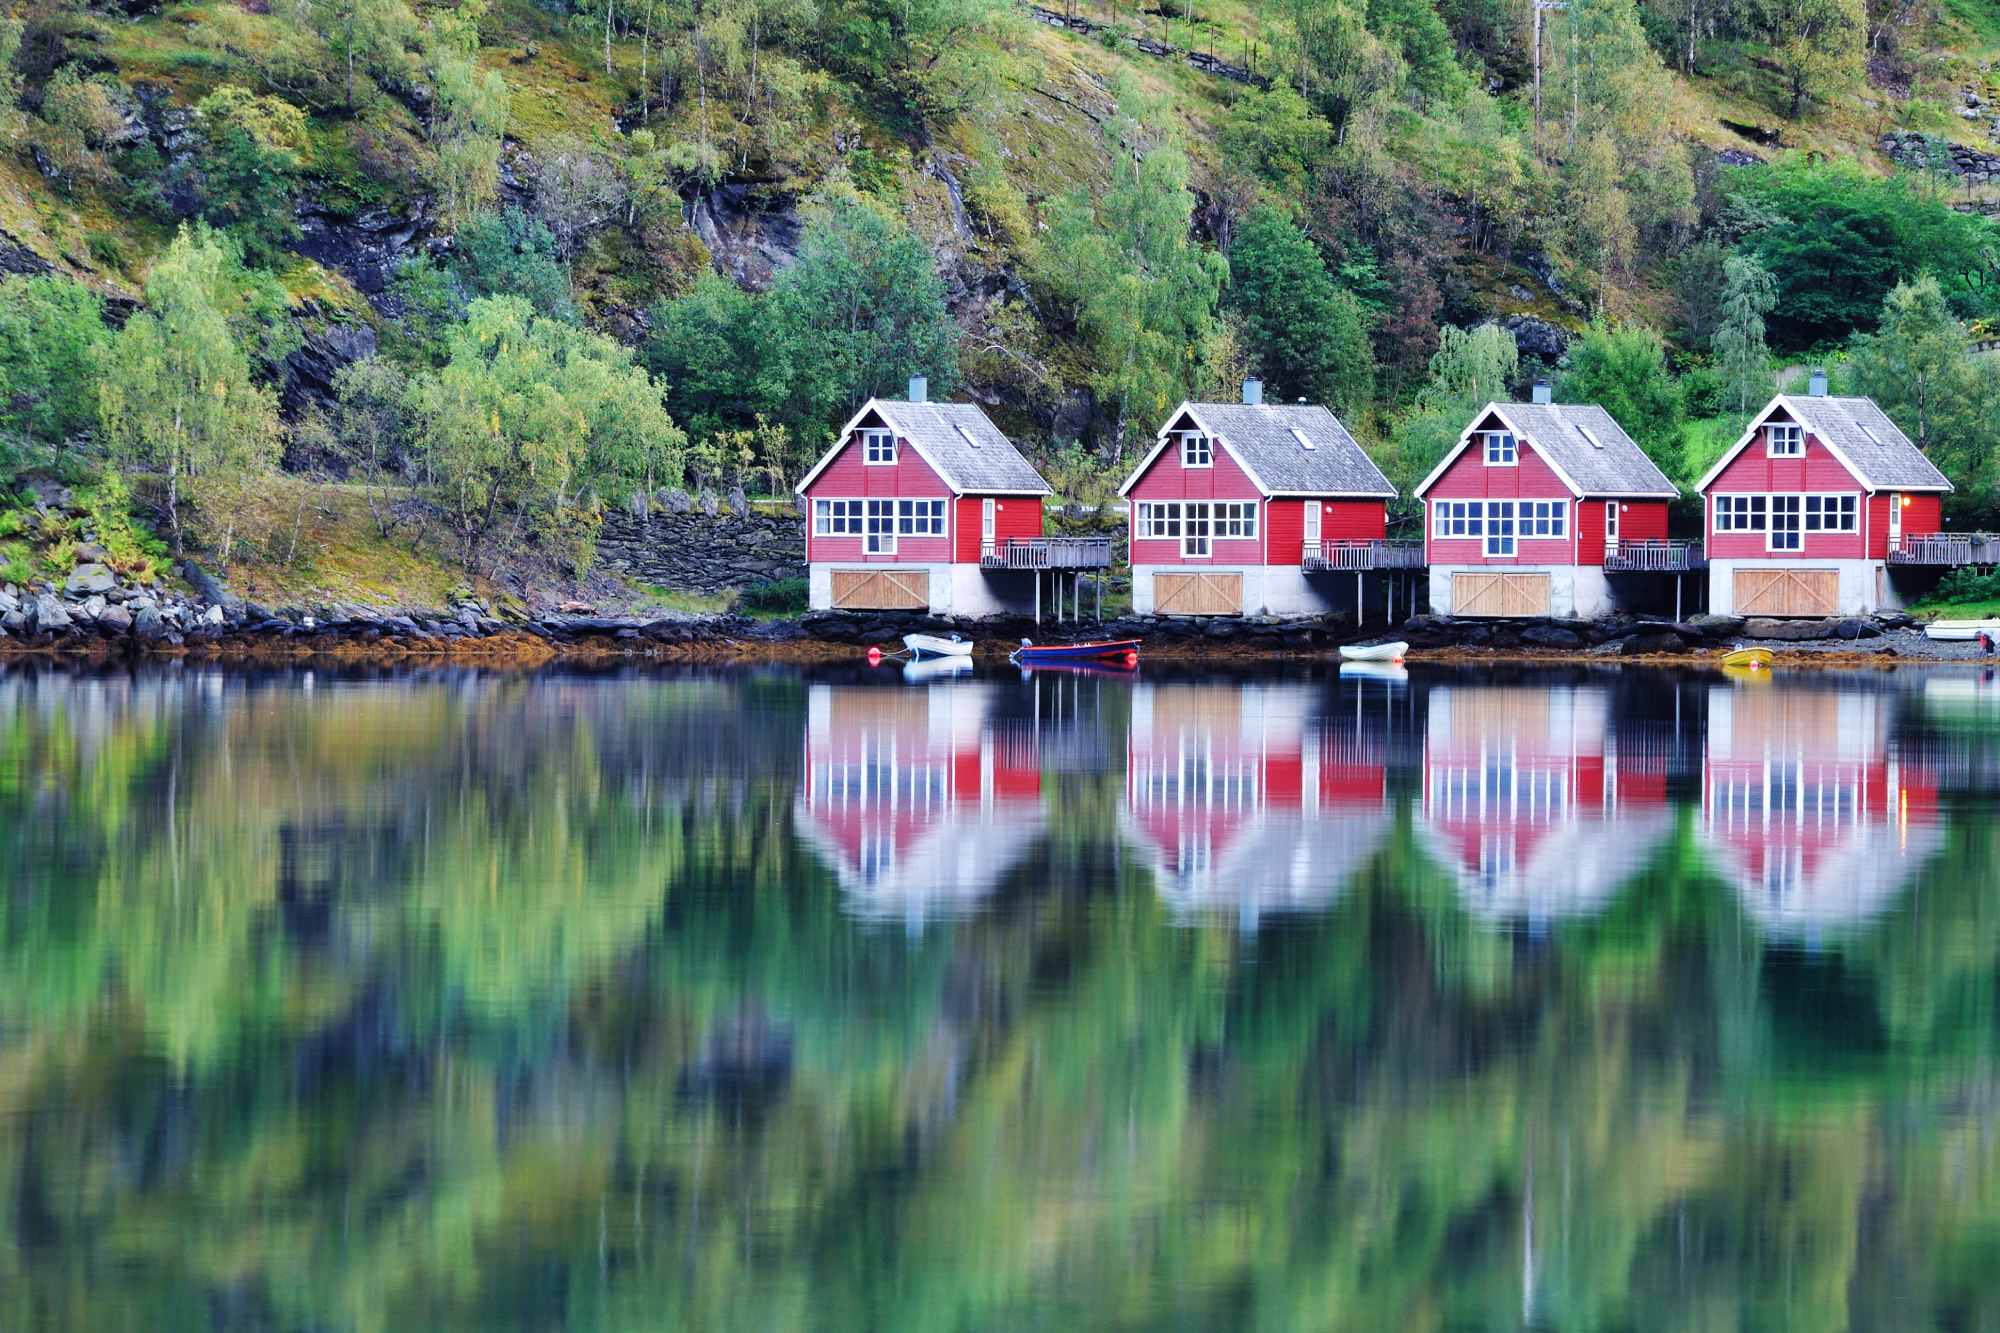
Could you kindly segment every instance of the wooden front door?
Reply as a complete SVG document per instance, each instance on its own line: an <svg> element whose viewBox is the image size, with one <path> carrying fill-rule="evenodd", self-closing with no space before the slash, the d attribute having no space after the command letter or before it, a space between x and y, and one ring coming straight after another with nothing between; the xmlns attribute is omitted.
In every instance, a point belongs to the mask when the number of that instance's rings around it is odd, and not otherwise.
<svg viewBox="0 0 2000 1333"><path fill-rule="evenodd" d="M1526 617L1550 615L1551 579L1547 573L1480 572L1456 572L1452 577L1452 615L1459 616Z"/></svg>
<svg viewBox="0 0 2000 1333"><path fill-rule="evenodd" d="M1231 615L1242 613L1242 574L1176 573L1161 572L1154 575L1154 611L1158 614L1183 615Z"/></svg>
<svg viewBox="0 0 2000 1333"><path fill-rule="evenodd" d="M928 607L929 572L924 570L880 568L844 570L837 569L832 572L832 599L834 607L840 609L923 609Z"/></svg>
<svg viewBox="0 0 2000 1333"><path fill-rule="evenodd" d="M1789 617L1824 617L1836 614L1838 605L1838 571L1831 569L1737 569L1733 582L1733 606L1736 614L1750 616Z"/></svg>

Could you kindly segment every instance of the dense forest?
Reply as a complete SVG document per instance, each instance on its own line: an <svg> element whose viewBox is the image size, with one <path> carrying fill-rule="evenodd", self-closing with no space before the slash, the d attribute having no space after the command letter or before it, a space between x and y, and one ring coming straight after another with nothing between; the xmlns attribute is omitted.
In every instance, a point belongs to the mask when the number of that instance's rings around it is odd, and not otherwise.
<svg viewBox="0 0 2000 1333"><path fill-rule="evenodd" d="M1674 478L1696 477L1784 376L1827 363L1837 389L1872 394L1957 482L1953 523L1994 522L2000 370L1974 350L2000 312L1990 49L2000 48L2000 16L1973 0L1569 0L1249 0L1047 9L987 0L463 0L255 0L116 5L42 0L0 25L0 583L60 576L82 544L141 578L182 552L224 567L338 564L337 542L481 572L528 552L554 571L583 570L603 513L673 489L782 495L853 406L914 374L990 408L1070 500L1099 500L1171 403L1261 374L1275 395L1329 402L1404 488L1428 471L1476 403L1548 374L1564 399L1601 401ZM77 486L95 517L86 530L38 531L29 488L45 475Z"/></svg>

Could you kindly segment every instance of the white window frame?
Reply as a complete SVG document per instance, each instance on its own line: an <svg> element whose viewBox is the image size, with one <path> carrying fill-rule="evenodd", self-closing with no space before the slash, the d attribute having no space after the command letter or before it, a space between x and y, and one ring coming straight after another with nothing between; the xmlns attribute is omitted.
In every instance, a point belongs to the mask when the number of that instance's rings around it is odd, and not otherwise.
<svg viewBox="0 0 2000 1333"><path fill-rule="evenodd" d="M893 430L878 428L864 428L856 432L861 436L864 466L892 466L896 464L898 452Z"/></svg>
<svg viewBox="0 0 2000 1333"><path fill-rule="evenodd" d="M1519 522L1517 502L1512 500L1487 500L1485 504L1485 535L1483 539L1483 553L1487 559L1511 559L1518 556Z"/></svg>
<svg viewBox="0 0 2000 1333"><path fill-rule="evenodd" d="M1840 535L1851 535L1859 533L1860 496L1854 492L1838 493L1816 493L1804 495L1802 511L1803 531L1808 534L1818 532ZM1830 514L1834 521L1828 522Z"/></svg>
<svg viewBox="0 0 2000 1333"><path fill-rule="evenodd" d="M1765 426L1767 458L1801 458L1805 455L1804 426L1794 422L1770 422Z"/></svg>
<svg viewBox="0 0 2000 1333"><path fill-rule="evenodd" d="M1179 433L1181 467L1191 469L1206 469L1213 467L1214 441L1202 430L1184 430Z"/></svg>
<svg viewBox="0 0 2000 1333"><path fill-rule="evenodd" d="M1474 500L1439 500L1433 502L1434 522L1433 537L1439 539L1478 539L1484 536L1484 508L1482 502Z"/></svg>
<svg viewBox="0 0 2000 1333"><path fill-rule="evenodd" d="M941 537L945 535L946 502L941 499L897 499L896 504L896 536Z"/></svg>
<svg viewBox="0 0 2000 1333"><path fill-rule="evenodd" d="M1206 502L1185 502L1178 506L1181 511L1181 554L1183 559L1207 559L1213 556L1214 526L1213 506Z"/></svg>
<svg viewBox="0 0 2000 1333"><path fill-rule="evenodd" d="M864 555L894 555L897 550L897 501L890 499L871 499L864 502L864 519L862 539Z"/></svg>
<svg viewBox="0 0 2000 1333"><path fill-rule="evenodd" d="M850 498L817 498L813 501L814 517L814 536L819 537L861 537L865 529L863 500Z"/></svg>
<svg viewBox="0 0 2000 1333"><path fill-rule="evenodd" d="M1480 432L1482 439L1482 451L1486 467L1518 467L1519 441L1511 430L1489 430Z"/></svg>
<svg viewBox="0 0 2000 1333"><path fill-rule="evenodd" d="M1767 553L1797 553L1803 550L1804 529L1803 524L1804 496L1795 494L1773 494L1768 497L1766 540ZM1783 521L1788 515L1789 525Z"/></svg>
<svg viewBox="0 0 2000 1333"><path fill-rule="evenodd" d="M1516 502L1517 537L1536 540L1550 540L1567 539L1569 502L1556 499L1524 499Z"/></svg>
<svg viewBox="0 0 2000 1333"><path fill-rule="evenodd" d="M1750 533L1763 532L1768 529L1769 498L1766 494L1729 492L1713 494L1713 529L1717 533Z"/></svg>
<svg viewBox="0 0 2000 1333"><path fill-rule="evenodd" d="M1212 503L1212 527L1214 540L1255 540L1258 535L1258 504L1253 501L1223 501Z"/></svg>

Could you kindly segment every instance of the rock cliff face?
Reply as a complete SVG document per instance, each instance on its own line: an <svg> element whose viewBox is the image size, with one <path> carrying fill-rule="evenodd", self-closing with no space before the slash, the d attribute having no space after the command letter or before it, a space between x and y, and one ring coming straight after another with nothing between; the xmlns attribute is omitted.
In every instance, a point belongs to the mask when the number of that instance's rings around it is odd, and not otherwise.
<svg viewBox="0 0 2000 1333"><path fill-rule="evenodd" d="M1891 131L1884 134L1879 143L1880 150L1898 164L1912 170L1941 169L1970 185L2000 180L2000 155L1984 152L1912 131Z"/></svg>
<svg viewBox="0 0 2000 1333"><path fill-rule="evenodd" d="M597 546L599 564L627 578L679 591L712 594L767 581L806 576L803 521L794 513L772 516L753 513L747 515L655 512L642 518L619 512L607 518Z"/></svg>

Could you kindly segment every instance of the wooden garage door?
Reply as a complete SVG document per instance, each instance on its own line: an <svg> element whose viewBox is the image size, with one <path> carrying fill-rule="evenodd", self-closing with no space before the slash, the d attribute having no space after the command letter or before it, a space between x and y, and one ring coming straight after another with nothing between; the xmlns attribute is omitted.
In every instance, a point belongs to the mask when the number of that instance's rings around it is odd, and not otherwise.
<svg viewBox="0 0 2000 1333"><path fill-rule="evenodd" d="M1776 617L1803 616L1823 617L1836 614L1838 603L1838 571L1830 569L1738 569L1733 576L1734 610L1737 614Z"/></svg>
<svg viewBox="0 0 2000 1333"><path fill-rule="evenodd" d="M1154 578L1154 611L1159 614L1188 615L1241 614L1243 581L1241 574L1174 573L1155 573Z"/></svg>
<svg viewBox="0 0 2000 1333"><path fill-rule="evenodd" d="M1545 573L1527 574L1495 572L1459 572L1452 576L1452 614L1456 616L1528 617L1550 615L1550 576Z"/></svg>
<svg viewBox="0 0 2000 1333"><path fill-rule="evenodd" d="M928 607L929 571L882 568L878 569L836 570L832 571L832 602L836 609L922 609Z"/></svg>

